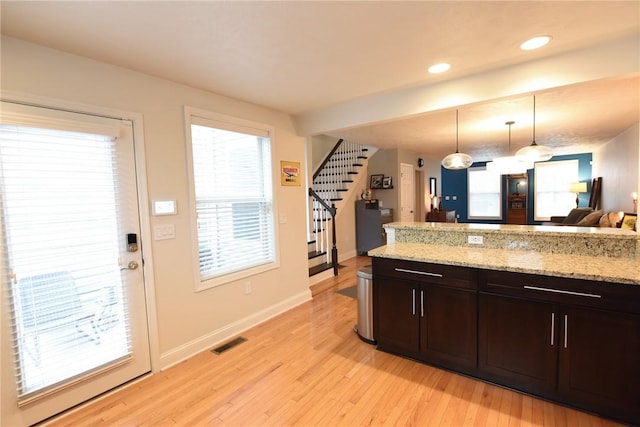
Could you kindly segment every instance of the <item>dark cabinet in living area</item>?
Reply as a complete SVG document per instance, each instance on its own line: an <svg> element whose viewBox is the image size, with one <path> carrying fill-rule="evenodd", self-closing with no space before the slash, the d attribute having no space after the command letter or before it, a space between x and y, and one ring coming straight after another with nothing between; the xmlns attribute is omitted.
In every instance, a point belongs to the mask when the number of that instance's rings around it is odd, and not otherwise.
<svg viewBox="0 0 640 427"><path fill-rule="evenodd" d="M389 208L379 208L377 201L373 204L371 201L359 200L356 203L356 249L359 254L365 254L370 250L386 244L386 234L383 225L393 221L393 211Z"/></svg>

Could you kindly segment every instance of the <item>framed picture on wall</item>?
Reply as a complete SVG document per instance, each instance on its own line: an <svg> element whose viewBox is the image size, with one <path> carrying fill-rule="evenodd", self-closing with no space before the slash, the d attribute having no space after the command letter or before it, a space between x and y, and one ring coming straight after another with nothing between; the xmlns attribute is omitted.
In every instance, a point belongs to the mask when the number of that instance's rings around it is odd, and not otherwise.
<svg viewBox="0 0 640 427"><path fill-rule="evenodd" d="M392 177L383 177L382 188L391 188L392 186Z"/></svg>
<svg viewBox="0 0 640 427"><path fill-rule="evenodd" d="M370 188L373 189L379 189L383 188L383 180L384 176L385 175L381 174L370 175Z"/></svg>

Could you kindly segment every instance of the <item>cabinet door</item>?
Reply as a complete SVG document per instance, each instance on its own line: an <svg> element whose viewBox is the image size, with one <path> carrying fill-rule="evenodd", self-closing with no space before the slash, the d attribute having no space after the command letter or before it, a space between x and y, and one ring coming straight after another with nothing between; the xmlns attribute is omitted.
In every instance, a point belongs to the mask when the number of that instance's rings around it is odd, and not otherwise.
<svg viewBox="0 0 640 427"><path fill-rule="evenodd" d="M418 292L416 284L406 281L384 277L374 277L373 287L374 291L374 336L378 343L379 349L413 357L417 357L419 353L419 325L416 300Z"/></svg>
<svg viewBox="0 0 640 427"><path fill-rule="evenodd" d="M469 373L476 369L477 361L477 300L475 291L457 289L434 285L423 285L420 292L420 342L421 352L425 361L440 365L444 367Z"/></svg>
<svg viewBox="0 0 640 427"><path fill-rule="evenodd" d="M640 425L640 316L578 307L570 307L563 310L561 324L559 387L560 392L566 400L577 405L597 412L602 411L609 414L618 414L620 419Z"/></svg>
<svg viewBox="0 0 640 427"><path fill-rule="evenodd" d="M555 391L557 370L558 320L559 314L551 304L521 300L516 298L491 295L480 293L479 298L479 365L480 375L486 379L530 393L549 395Z"/></svg>

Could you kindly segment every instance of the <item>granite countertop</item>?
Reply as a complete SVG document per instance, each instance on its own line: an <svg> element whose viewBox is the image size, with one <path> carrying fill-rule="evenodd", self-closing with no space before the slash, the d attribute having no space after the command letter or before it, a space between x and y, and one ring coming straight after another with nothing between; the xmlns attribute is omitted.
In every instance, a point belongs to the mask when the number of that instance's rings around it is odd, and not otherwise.
<svg viewBox="0 0 640 427"><path fill-rule="evenodd" d="M638 234L630 231L617 228L605 227L589 227L567 226L539 225L488 224L478 223L453 223L431 222L393 222L382 225L385 228L389 228L401 230L429 231L437 231L451 233L459 233L480 232L484 234L494 234L498 235L506 233L527 236L542 233L549 236L584 235L588 235L601 238L606 238L632 240L636 240L639 238Z"/></svg>
<svg viewBox="0 0 640 427"><path fill-rule="evenodd" d="M369 255L375 257L388 258L444 264L552 276L640 285L640 259L639 255L629 258L618 258L582 255L549 253L520 250L497 249L417 243L393 243L368 251Z"/></svg>

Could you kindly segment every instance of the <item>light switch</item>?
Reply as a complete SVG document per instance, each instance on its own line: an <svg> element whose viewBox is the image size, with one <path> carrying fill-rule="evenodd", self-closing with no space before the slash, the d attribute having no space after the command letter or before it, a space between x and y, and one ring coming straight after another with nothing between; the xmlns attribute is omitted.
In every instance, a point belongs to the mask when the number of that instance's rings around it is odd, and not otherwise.
<svg viewBox="0 0 640 427"><path fill-rule="evenodd" d="M154 226L154 240L158 240L175 239L175 224L165 224L161 225Z"/></svg>

